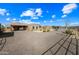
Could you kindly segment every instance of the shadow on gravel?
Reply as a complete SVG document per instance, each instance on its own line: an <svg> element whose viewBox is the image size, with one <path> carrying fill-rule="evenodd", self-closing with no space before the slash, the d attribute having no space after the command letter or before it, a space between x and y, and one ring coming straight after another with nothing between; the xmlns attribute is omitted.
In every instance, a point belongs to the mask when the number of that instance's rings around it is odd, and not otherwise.
<svg viewBox="0 0 79 59"><path fill-rule="evenodd" d="M6 39L7 37L11 37L14 36L14 32L0 32L0 51L1 51L6 43L7 40Z"/></svg>
<svg viewBox="0 0 79 59"><path fill-rule="evenodd" d="M14 32L4 32L0 33L0 38L9 37L14 36Z"/></svg>

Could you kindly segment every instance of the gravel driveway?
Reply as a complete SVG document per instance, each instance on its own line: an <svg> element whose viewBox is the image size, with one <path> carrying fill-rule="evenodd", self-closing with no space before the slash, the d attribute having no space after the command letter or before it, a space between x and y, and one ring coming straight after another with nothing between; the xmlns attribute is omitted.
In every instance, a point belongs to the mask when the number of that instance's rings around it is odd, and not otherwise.
<svg viewBox="0 0 79 59"><path fill-rule="evenodd" d="M6 38L7 40L7 41L2 51L0 51L4 54L9 54L12 55L10 54L15 55L40 55L41 54L46 50L53 45L63 37L64 37L64 34L60 32L55 31L51 32L34 32L20 31L16 31L15 30L14 35L15 36Z"/></svg>

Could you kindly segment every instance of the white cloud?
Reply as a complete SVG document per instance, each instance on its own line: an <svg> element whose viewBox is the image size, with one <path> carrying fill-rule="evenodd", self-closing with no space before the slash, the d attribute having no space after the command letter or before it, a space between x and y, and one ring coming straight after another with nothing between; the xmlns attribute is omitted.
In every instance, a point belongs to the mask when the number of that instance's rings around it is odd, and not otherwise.
<svg viewBox="0 0 79 59"><path fill-rule="evenodd" d="M49 21L44 20L44 23L51 22L53 22L53 20L49 20Z"/></svg>
<svg viewBox="0 0 79 59"><path fill-rule="evenodd" d="M18 22L22 23L31 24L40 24L40 22L34 22L28 19L23 19Z"/></svg>
<svg viewBox="0 0 79 59"><path fill-rule="evenodd" d="M33 19L39 19L39 18L34 16L34 17L31 18Z"/></svg>
<svg viewBox="0 0 79 59"><path fill-rule="evenodd" d="M29 24L32 23L31 20L28 20L22 19L17 22Z"/></svg>
<svg viewBox="0 0 79 59"><path fill-rule="evenodd" d="M40 8L36 8L38 9L30 9L23 12L22 13L20 16L22 17L25 16L30 16L32 20L33 19L39 19L37 18L42 17L42 9Z"/></svg>
<svg viewBox="0 0 79 59"><path fill-rule="evenodd" d="M72 12L73 10L77 8L77 5L73 3L69 4L68 4L64 6L62 10L63 14L68 14Z"/></svg>
<svg viewBox="0 0 79 59"><path fill-rule="evenodd" d="M5 19L8 21L11 19L9 18Z"/></svg>
<svg viewBox="0 0 79 59"><path fill-rule="evenodd" d="M63 15L60 17L64 18L68 16L67 15Z"/></svg>
<svg viewBox="0 0 79 59"><path fill-rule="evenodd" d="M40 24L40 22L33 22L36 24Z"/></svg>
<svg viewBox="0 0 79 59"><path fill-rule="evenodd" d="M44 20L44 23L48 23L47 22L49 23L52 22L56 22L54 21L52 19L48 21L46 20Z"/></svg>
<svg viewBox="0 0 79 59"><path fill-rule="evenodd" d="M48 13L49 13L49 11L45 11Z"/></svg>
<svg viewBox="0 0 79 59"><path fill-rule="evenodd" d="M26 16L32 16L30 17L34 16L34 14L33 10L26 10L28 11L24 11L21 15L21 17Z"/></svg>
<svg viewBox="0 0 79 59"><path fill-rule="evenodd" d="M16 21L16 18L11 19L14 21Z"/></svg>
<svg viewBox="0 0 79 59"><path fill-rule="evenodd" d="M56 16L57 15L52 15L52 18L55 18Z"/></svg>
<svg viewBox="0 0 79 59"><path fill-rule="evenodd" d="M42 21L45 23L49 23L58 22L63 22L63 20L61 19L55 20L51 19L47 21L47 20Z"/></svg>
<svg viewBox="0 0 79 59"><path fill-rule="evenodd" d="M63 19L58 19L54 20L52 19L48 22L63 22Z"/></svg>
<svg viewBox="0 0 79 59"><path fill-rule="evenodd" d="M52 20L50 20L50 22L55 22Z"/></svg>
<svg viewBox="0 0 79 59"><path fill-rule="evenodd" d="M41 8L37 8L35 12L37 16L41 16L42 14L42 9Z"/></svg>
<svg viewBox="0 0 79 59"><path fill-rule="evenodd" d="M7 12L9 11L8 10L1 8L0 9L0 15L5 16L3 15L9 16L11 14Z"/></svg>
<svg viewBox="0 0 79 59"><path fill-rule="evenodd" d="M6 13L7 16L11 15L9 14L11 13Z"/></svg>
<svg viewBox="0 0 79 59"><path fill-rule="evenodd" d="M71 26L79 26L79 22L74 22L72 23L68 24Z"/></svg>
<svg viewBox="0 0 79 59"><path fill-rule="evenodd" d="M31 20L26 20L22 19L24 20L20 20L20 22L25 23L32 23Z"/></svg>
<svg viewBox="0 0 79 59"><path fill-rule="evenodd" d="M6 14L7 10L5 9L0 8L0 15L4 15L3 16Z"/></svg>
<svg viewBox="0 0 79 59"><path fill-rule="evenodd" d="M44 20L44 24L45 23L48 21Z"/></svg>

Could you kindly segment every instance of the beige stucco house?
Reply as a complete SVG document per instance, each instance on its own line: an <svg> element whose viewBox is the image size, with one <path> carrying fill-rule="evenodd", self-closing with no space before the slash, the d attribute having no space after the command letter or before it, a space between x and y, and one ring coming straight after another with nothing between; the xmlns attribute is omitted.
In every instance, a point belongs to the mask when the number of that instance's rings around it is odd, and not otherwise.
<svg viewBox="0 0 79 59"><path fill-rule="evenodd" d="M53 31L53 30L52 26L44 26L37 24L32 24L20 23L11 23L11 28L12 26L13 30L24 30L31 31L42 32L46 32Z"/></svg>

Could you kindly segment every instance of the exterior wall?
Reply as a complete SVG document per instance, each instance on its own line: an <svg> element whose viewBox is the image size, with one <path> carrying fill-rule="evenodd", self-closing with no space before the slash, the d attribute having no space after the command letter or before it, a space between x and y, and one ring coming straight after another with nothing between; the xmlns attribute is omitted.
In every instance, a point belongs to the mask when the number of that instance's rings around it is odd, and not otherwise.
<svg viewBox="0 0 79 59"><path fill-rule="evenodd" d="M32 26L28 26L27 30L30 31L32 31L32 29L33 31Z"/></svg>
<svg viewBox="0 0 79 59"><path fill-rule="evenodd" d="M40 31L41 28L40 25L28 25L28 31Z"/></svg>
<svg viewBox="0 0 79 59"><path fill-rule="evenodd" d="M12 26L4 29L6 31L7 31L20 30L33 31L39 31L44 32L48 32L53 30L52 27L53 26L42 26L38 24L20 24L14 23L10 25Z"/></svg>
<svg viewBox="0 0 79 59"><path fill-rule="evenodd" d="M43 28L43 32L46 32L53 31L53 30L52 26L43 26L42 30Z"/></svg>
<svg viewBox="0 0 79 59"><path fill-rule="evenodd" d="M53 30L52 26L46 26L34 25L28 25L28 26L27 30L30 31L37 31L46 32L53 31Z"/></svg>
<svg viewBox="0 0 79 59"><path fill-rule="evenodd" d="M13 28L5 28L4 31L8 32L13 31Z"/></svg>
<svg viewBox="0 0 79 59"><path fill-rule="evenodd" d="M45 32L52 31L52 26L42 26L38 24L26 24L28 25L20 24L13 24L13 26L16 25L17 27L15 27L18 28L19 25L20 26L24 27L22 26L28 26L24 29L27 31L38 31ZM14 27L13 30L14 29L15 29ZM20 29L18 29L18 30L19 30Z"/></svg>

